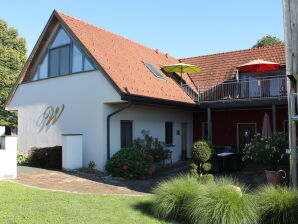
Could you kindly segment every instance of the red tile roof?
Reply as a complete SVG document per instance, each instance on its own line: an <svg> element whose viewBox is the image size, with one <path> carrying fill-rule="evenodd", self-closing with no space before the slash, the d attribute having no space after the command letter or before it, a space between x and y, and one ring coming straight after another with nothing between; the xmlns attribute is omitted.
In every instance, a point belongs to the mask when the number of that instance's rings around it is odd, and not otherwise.
<svg viewBox="0 0 298 224"><path fill-rule="evenodd" d="M173 79L166 77L166 81L160 80L155 77L142 62L143 61L151 63L156 69L160 69L158 65L166 65L180 63L177 59L154 49L152 49L125 38L72 17L60 12L56 11L57 13L78 39L91 54L95 60L99 63L114 82L123 93L143 96L187 103L195 103L180 87ZM192 85L191 79L187 75L183 75L187 84Z"/></svg>
<svg viewBox="0 0 298 224"><path fill-rule="evenodd" d="M284 45L279 45L275 46L263 47L229 52L196 57L186 58L180 59L181 62L196 65L204 69L202 72L190 74L190 76L194 82L197 86L204 85L208 82L215 82L220 83L226 80L233 79L235 76L237 66L247 63L253 60L260 59L267 61L276 62L276 63L285 64L285 52Z"/></svg>

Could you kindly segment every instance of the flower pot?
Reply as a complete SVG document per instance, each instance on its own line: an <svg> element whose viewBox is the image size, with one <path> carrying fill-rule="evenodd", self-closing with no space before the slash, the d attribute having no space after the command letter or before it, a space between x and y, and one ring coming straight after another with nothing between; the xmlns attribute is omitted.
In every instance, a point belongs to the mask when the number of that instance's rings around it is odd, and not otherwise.
<svg viewBox="0 0 298 224"><path fill-rule="evenodd" d="M281 181L281 179L287 178L286 177L286 172L283 170L275 171L265 170L266 174L267 181L270 183L274 185L280 185Z"/></svg>
<svg viewBox="0 0 298 224"><path fill-rule="evenodd" d="M95 172L95 170L93 169L89 169L86 171L90 174L94 174Z"/></svg>

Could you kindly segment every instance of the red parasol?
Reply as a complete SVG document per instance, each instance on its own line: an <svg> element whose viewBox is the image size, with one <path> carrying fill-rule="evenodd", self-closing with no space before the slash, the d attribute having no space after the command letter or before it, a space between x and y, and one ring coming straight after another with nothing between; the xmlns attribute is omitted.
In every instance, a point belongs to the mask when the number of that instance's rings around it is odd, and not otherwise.
<svg viewBox="0 0 298 224"><path fill-rule="evenodd" d="M271 71L276 70L280 68L280 64L278 63L266 61L258 59L259 60L254 60L248 63L238 66L237 69L241 71L261 72L262 71Z"/></svg>

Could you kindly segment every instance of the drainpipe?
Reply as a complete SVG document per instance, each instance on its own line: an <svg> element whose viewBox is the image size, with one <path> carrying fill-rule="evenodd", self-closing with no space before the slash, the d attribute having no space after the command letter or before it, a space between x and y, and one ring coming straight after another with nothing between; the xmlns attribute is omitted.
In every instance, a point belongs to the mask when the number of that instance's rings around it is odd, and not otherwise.
<svg viewBox="0 0 298 224"><path fill-rule="evenodd" d="M126 104L126 106L119 109L113 112L107 116L107 158L109 161L110 157L110 118L114 115L128 108L132 105L132 101L130 99L127 106Z"/></svg>

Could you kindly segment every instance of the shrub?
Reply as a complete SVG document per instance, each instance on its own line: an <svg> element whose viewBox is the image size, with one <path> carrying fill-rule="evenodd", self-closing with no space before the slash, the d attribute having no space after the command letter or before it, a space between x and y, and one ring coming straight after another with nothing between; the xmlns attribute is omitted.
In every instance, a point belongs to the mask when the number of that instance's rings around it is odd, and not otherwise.
<svg viewBox="0 0 298 224"><path fill-rule="evenodd" d="M159 162L164 160L168 158L168 154L172 151L171 150L165 149L165 143L161 141L158 140L158 138L154 138L148 134L151 132L143 130L142 131L143 138L138 138L134 140L133 147L137 149L138 149L146 154L150 155L154 161L155 162Z"/></svg>
<svg viewBox="0 0 298 224"><path fill-rule="evenodd" d="M154 190L154 197L153 212L156 217L166 219L170 218L179 219L183 219L185 212L185 204L192 198L196 195L199 190L200 186L196 178L187 175L185 176L180 176L164 182L160 183Z"/></svg>
<svg viewBox="0 0 298 224"><path fill-rule="evenodd" d="M207 162L212 156L213 154L213 147L211 143L209 142L200 140L194 143L192 149L192 157L193 163L195 163L197 165L197 169L193 164L191 168L191 165L190 167L191 173L194 174L195 172L195 170L197 170L198 174L198 176L202 176L204 172L205 173L211 170L212 166L211 163Z"/></svg>
<svg viewBox="0 0 298 224"><path fill-rule="evenodd" d="M28 165L29 164L29 160L27 156L19 154L18 156L17 154L17 164L20 165Z"/></svg>
<svg viewBox="0 0 298 224"><path fill-rule="evenodd" d="M259 211L261 219L261 223L266 224L275 224L282 223L293 224L297 223L298 217L298 192L294 190L283 187L263 186L257 193L257 198Z"/></svg>
<svg viewBox="0 0 298 224"><path fill-rule="evenodd" d="M60 146L55 146L53 147L37 148L35 147L31 148L30 152L28 157L30 166L34 166L43 168L58 169L62 169L62 147Z"/></svg>
<svg viewBox="0 0 298 224"><path fill-rule="evenodd" d="M214 182L215 178L214 177L212 174L205 174L203 175L199 177L198 177L200 182L206 184L207 183Z"/></svg>
<svg viewBox="0 0 298 224"><path fill-rule="evenodd" d="M129 178L138 178L143 179L146 175L147 177L148 173L150 166L152 162L152 158L141 151L137 149L133 148L125 148L120 150L112 156L112 157L107 163L106 168L112 175L113 176Z"/></svg>
<svg viewBox="0 0 298 224"><path fill-rule="evenodd" d="M187 212L187 216L191 223L203 223L226 224L254 224L258 222L258 217L254 203L251 196L245 193L245 188L237 186L234 181L226 180L224 179L217 182L209 182L208 184L202 185L201 189L198 194L191 198L188 202L186 210Z"/></svg>
<svg viewBox="0 0 298 224"><path fill-rule="evenodd" d="M256 162L265 163L268 167L269 170L276 170L278 169L283 158L285 157L286 153L287 143L287 139L284 133L276 133L271 137L264 138L260 134L256 134L249 144L246 144L244 151L244 155L243 160L246 161L252 161L252 160Z"/></svg>

